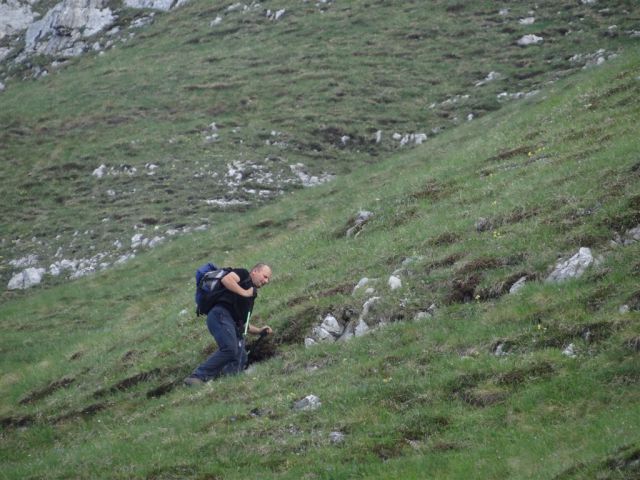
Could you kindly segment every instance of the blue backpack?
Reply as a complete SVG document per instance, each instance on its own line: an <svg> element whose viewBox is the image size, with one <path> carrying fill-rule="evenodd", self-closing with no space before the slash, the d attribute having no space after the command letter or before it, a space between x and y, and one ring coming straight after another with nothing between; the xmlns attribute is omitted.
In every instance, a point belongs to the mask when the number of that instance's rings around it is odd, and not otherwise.
<svg viewBox="0 0 640 480"><path fill-rule="evenodd" d="M228 268L220 268L211 263L206 263L197 269L195 274L196 284L195 299L197 315L207 315L225 290L225 288L222 284L221 279L232 270Z"/></svg>

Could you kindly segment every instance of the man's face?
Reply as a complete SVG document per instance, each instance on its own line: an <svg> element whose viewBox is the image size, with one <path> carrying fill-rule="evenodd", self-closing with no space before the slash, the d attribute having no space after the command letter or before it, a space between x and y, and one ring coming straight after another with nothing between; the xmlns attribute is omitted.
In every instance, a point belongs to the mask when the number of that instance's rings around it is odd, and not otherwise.
<svg viewBox="0 0 640 480"><path fill-rule="evenodd" d="M250 274L252 282L255 287L260 288L269 282L271 278L272 273L270 267L264 267L251 271Z"/></svg>

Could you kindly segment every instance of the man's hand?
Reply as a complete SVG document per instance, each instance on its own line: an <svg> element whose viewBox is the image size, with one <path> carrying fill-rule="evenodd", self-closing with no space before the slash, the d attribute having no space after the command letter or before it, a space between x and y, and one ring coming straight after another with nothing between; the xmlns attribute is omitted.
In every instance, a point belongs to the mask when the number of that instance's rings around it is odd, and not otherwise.
<svg viewBox="0 0 640 480"><path fill-rule="evenodd" d="M248 331L250 333L256 335L264 336L269 335L273 333L273 330L268 326L261 327L257 327L253 325L250 325Z"/></svg>
<svg viewBox="0 0 640 480"><path fill-rule="evenodd" d="M261 329L260 330L259 334L260 336L264 336L272 334L273 332L271 328L272 327L266 326Z"/></svg>

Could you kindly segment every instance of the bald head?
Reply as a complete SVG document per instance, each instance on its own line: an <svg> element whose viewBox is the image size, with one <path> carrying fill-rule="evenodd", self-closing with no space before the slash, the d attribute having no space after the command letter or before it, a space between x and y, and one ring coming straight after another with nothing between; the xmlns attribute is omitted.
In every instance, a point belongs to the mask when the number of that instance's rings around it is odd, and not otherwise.
<svg viewBox="0 0 640 480"><path fill-rule="evenodd" d="M251 279L253 284L256 288L260 288L265 285L270 281L272 275L272 271L270 266L264 263L257 263L252 269L250 273Z"/></svg>

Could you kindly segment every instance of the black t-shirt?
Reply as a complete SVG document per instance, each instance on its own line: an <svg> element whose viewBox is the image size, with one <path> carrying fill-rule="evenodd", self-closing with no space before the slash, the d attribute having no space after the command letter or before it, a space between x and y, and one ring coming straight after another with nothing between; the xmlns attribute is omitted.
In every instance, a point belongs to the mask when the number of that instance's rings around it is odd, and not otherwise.
<svg viewBox="0 0 640 480"><path fill-rule="evenodd" d="M253 308L254 301L257 295L257 289L254 289L254 296L247 298L234 293L225 288L216 304L222 306L228 310L234 320L237 329L239 333L243 333L248 314ZM234 273L240 278L239 284L243 289L253 288L249 271L245 269L237 268L230 271Z"/></svg>

